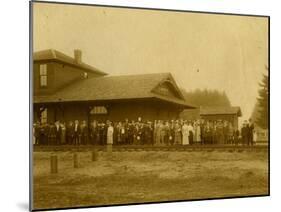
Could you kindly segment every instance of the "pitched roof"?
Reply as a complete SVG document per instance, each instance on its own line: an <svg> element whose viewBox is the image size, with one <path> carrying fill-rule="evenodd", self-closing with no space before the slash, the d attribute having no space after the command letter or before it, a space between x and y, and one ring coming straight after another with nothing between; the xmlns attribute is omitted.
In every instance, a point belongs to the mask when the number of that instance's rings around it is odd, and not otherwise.
<svg viewBox="0 0 281 212"><path fill-rule="evenodd" d="M201 107L200 110L200 115L220 115L224 114L222 115L229 114L237 114L238 116L242 116L242 113L240 107L236 106L237 107Z"/></svg>
<svg viewBox="0 0 281 212"><path fill-rule="evenodd" d="M34 96L34 103L66 102L77 101L117 100L136 99L150 98L154 98L192 108L193 107L187 104L184 99L182 99L175 97L161 95L154 92L153 91L154 88L166 79L172 78L172 75L169 73L156 73L154 74L131 75L111 76L107 76L95 78L90 78L81 80L74 83L62 89L51 95L45 96Z"/></svg>
<svg viewBox="0 0 281 212"><path fill-rule="evenodd" d="M63 53L53 49L46 49L48 50L44 50L36 52L33 53L33 61L57 61L65 63L79 68L84 70L96 73L102 75L107 75L107 73L101 71L96 68L91 66L87 64L82 62L80 63L76 63L75 59Z"/></svg>

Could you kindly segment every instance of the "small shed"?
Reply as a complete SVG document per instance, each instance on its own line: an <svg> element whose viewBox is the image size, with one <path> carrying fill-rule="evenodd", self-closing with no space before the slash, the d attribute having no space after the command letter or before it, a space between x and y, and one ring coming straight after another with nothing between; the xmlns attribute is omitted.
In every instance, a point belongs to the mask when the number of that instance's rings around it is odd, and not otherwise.
<svg viewBox="0 0 281 212"><path fill-rule="evenodd" d="M242 117L242 113L240 107L236 106L234 107L201 107L200 110L200 117L205 120L212 120L210 121L217 120L225 120L232 123L233 127L236 129L238 129L238 117Z"/></svg>

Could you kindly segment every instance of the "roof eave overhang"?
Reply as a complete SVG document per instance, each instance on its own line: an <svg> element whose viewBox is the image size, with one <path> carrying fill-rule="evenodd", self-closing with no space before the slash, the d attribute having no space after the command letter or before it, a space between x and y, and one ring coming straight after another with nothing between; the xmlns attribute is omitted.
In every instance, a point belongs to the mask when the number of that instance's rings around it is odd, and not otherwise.
<svg viewBox="0 0 281 212"><path fill-rule="evenodd" d="M74 67L84 70L88 72L99 74L104 76L109 74L107 73L106 73L94 68L92 69L84 67L78 64L71 63L66 61L61 60L57 58L49 58L47 59L33 59L34 62L39 62L37 63L44 62L55 62L68 65Z"/></svg>
<svg viewBox="0 0 281 212"><path fill-rule="evenodd" d="M130 98L111 99L97 99L79 100L69 100L57 99L53 100L37 101L32 102L36 105L53 104L57 104L76 103L100 103L119 102L126 102L139 101L150 100L152 99L160 101L165 102L168 104L172 104L182 108L185 109L195 109L196 107L189 105L184 102L177 102L172 100L168 100L164 98L159 97L155 97L151 96L151 97Z"/></svg>
<svg viewBox="0 0 281 212"><path fill-rule="evenodd" d="M200 116L204 116L217 115L237 115L239 117L243 116L239 113L213 113L211 114L200 114Z"/></svg>
<svg viewBox="0 0 281 212"><path fill-rule="evenodd" d="M184 109L196 109L196 107L188 104L182 100L177 100L169 99L166 97L162 97L158 95L154 97L155 99L167 102L167 103L176 105L182 107Z"/></svg>

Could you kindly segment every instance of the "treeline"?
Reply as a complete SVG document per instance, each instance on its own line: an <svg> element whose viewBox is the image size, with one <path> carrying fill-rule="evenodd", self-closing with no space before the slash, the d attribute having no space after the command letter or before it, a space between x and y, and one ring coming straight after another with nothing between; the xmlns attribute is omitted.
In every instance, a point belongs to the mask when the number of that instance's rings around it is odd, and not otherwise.
<svg viewBox="0 0 281 212"><path fill-rule="evenodd" d="M231 106L231 104L225 92L220 92L217 90L199 89L193 90L188 92L183 89L182 88L182 92L185 98L187 103L189 103L189 104L197 107L197 109L187 109L183 111L180 115L181 118L186 119L192 119L192 120L200 118L200 112L199 107L206 107L210 106L219 107L224 107Z"/></svg>
<svg viewBox="0 0 281 212"><path fill-rule="evenodd" d="M185 97L186 101L190 104L198 107L201 106L216 106L214 107L221 106L231 106L231 105L230 101L225 92L220 92L217 90L199 89L193 90L188 92L183 89L182 88L182 92Z"/></svg>
<svg viewBox="0 0 281 212"><path fill-rule="evenodd" d="M257 101L254 107L251 118L252 118L255 123L259 126L264 129L267 129L268 127L268 97L269 93L268 86L268 75L263 75L263 79L262 80L259 84L260 87L258 91L259 95L257 99Z"/></svg>

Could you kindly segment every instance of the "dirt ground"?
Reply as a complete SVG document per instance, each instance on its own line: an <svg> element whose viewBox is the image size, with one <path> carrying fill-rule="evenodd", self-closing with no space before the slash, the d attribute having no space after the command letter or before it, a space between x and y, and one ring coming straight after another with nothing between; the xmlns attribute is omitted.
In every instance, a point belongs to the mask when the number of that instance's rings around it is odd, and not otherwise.
<svg viewBox="0 0 281 212"><path fill-rule="evenodd" d="M79 164L79 168L73 168L73 152L34 152L34 168L33 172L34 180L34 208L36 209L102 205L152 202L176 200L183 200L237 196L258 195L264 195L268 194L268 156L266 151L252 152L227 152L215 151L185 152L176 152L152 151L150 152L141 151L137 152L113 152L110 154L103 152L98 152L98 160L94 162L91 161L91 152L78 152ZM54 154L58 155L58 174L50 174L50 156Z"/></svg>

